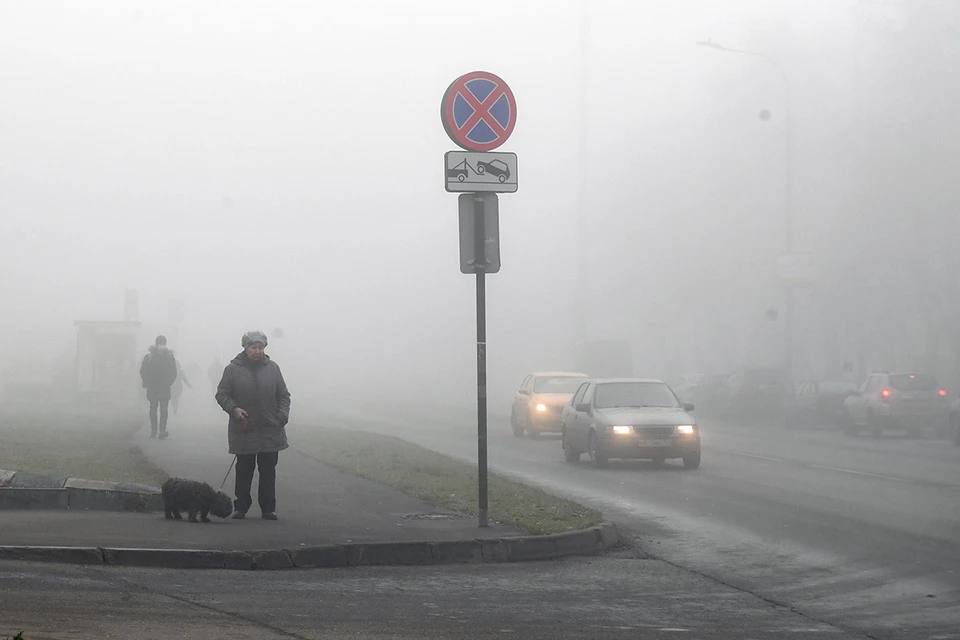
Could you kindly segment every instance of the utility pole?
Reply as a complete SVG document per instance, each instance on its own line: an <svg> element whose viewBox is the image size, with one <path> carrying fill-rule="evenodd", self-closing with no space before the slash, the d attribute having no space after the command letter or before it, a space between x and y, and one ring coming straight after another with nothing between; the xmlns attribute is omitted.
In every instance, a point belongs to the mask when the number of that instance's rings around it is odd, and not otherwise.
<svg viewBox="0 0 960 640"><path fill-rule="evenodd" d="M784 258L789 261L795 252L793 225L794 220L793 175L793 132L791 112L791 93L788 77L782 66L774 59L763 53L727 47L711 40L697 42L697 45L723 52L748 56L760 59L774 68L782 84L783 92L784 124L783 183L783 206ZM793 328L795 299L794 284L789 277L784 277L785 312L784 325L784 368L788 383L792 386L794 362L794 333Z"/></svg>

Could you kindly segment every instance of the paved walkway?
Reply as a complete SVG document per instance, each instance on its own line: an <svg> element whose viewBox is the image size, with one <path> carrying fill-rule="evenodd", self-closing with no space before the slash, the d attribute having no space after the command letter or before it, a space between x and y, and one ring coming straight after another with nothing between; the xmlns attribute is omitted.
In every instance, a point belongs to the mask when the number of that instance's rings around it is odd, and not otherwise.
<svg viewBox="0 0 960 640"><path fill-rule="evenodd" d="M3 511L0 520L0 545L116 546L154 548L246 550L364 542L440 541L499 537L524 534L514 528L495 525L484 529L477 527L476 520L441 510L384 485L338 471L311 458L308 451L297 449L297 431L305 426L292 425L287 429L292 447L280 453L277 482L277 521L262 521L256 502L244 521L214 518L207 524L165 520L162 513L133 513L98 511ZM226 448L226 416L221 411L203 409L171 417L169 440L149 439L146 427L136 435L132 445L139 446L149 459L171 475L201 480L218 488L232 460ZM224 492L233 497L233 471L224 485ZM256 501L256 478L252 493Z"/></svg>

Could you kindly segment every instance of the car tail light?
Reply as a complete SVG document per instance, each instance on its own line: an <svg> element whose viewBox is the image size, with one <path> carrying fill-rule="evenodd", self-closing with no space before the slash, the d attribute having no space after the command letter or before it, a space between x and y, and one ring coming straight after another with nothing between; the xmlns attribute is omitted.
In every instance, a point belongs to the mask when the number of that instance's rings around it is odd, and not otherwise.
<svg viewBox="0 0 960 640"><path fill-rule="evenodd" d="M939 388L938 393L939 397L945 398L947 395L947 390L944 388Z"/></svg>
<svg viewBox="0 0 960 640"><path fill-rule="evenodd" d="M892 397L893 393L891 389L889 388L883 388L880 394L882 399L884 400L888 400Z"/></svg>

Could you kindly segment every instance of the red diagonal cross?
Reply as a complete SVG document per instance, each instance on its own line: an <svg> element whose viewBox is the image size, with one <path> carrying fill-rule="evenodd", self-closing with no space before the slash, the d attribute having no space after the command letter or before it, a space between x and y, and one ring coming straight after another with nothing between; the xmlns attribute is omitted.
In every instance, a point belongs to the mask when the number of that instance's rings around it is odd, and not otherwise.
<svg viewBox="0 0 960 640"><path fill-rule="evenodd" d="M490 112L490 110L497 101L506 94L506 91L498 85L487 97L482 103L478 101L467 85L464 84L460 93L471 106L474 110L474 113L459 130L466 137L470 132L479 122L482 119L492 128L499 138L503 138L507 134L506 130Z"/></svg>

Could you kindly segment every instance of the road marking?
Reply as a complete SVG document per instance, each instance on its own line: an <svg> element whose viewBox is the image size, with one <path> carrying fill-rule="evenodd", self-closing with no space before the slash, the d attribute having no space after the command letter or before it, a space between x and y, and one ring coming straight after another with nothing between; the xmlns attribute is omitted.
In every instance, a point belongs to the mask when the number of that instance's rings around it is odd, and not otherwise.
<svg viewBox="0 0 960 640"><path fill-rule="evenodd" d="M860 476L871 477L896 481L914 483L919 481L917 480L896 476L856 470L810 463L805 463L802 465L813 469L826 470Z"/></svg>
<svg viewBox="0 0 960 640"><path fill-rule="evenodd" d="M715 449L716 450L735 455L737 455L756 459L760 459L775 462L786 462L785 459L776 457L768 456L740 451L727 450L723 450Z"/></svg>
<svg viewBox="0 0 960 640"><path fill-rule="evenodd" d="M794 465L802 468L829 471L862 477L867 477L917 485L951 489L960 488L960 485L953 483L891 475L819 464L798 460L775 457L735 450L710 448L714 451L739 456L768 461Z"/></svg>

